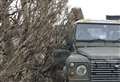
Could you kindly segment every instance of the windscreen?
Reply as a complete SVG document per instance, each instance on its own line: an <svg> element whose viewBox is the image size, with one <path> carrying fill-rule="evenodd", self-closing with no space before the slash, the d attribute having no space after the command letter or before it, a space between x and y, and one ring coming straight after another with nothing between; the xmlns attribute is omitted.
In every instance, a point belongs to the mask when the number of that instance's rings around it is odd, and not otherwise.
<svg viewBox="0 0 120 82"><path fill-rule="evenodd" d="M120 25L109 25L105 24L107 25L103 24L78 24L76 28L76 32L75 36L76 40L91 40L98 39L109 40L107 41L111 40L114 41L115 40L119 40L120 38Z"/></svg>

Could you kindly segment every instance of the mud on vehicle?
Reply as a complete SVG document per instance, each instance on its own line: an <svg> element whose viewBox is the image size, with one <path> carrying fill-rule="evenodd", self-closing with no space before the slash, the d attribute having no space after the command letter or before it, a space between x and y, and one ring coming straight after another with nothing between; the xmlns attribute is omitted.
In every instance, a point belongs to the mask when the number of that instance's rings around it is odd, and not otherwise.
<svg viewBox="0 0 120 82"><path fill-rule="evenodd" d="M66 82L120 82L120 24L115 21L106 20L104 21L77 21L74 26L74 30L73 35L71 46L75 49L72 51L65 49L59 49L55 50L55 62L64 65L63 72L64 70L64 77Z"/></svg>

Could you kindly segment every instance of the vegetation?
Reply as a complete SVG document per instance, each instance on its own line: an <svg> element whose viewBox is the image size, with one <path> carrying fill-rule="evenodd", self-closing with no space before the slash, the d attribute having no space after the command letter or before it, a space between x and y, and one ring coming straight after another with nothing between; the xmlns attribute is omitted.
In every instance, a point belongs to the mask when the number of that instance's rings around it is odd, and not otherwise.
<svg viewBox="0 0 120 82"><path fill-rule="evenodd" d="M61 82L63 81L61 71L58 71L58 69L62 69L62 67L54 64L53 53L52 53L54 49L59 48L64 48L62 47L68 48L66 47L67 43L66 40L69 34L67 34L69 27L70 29L72 24L69 17L72 16L68 14L68 13L66 5L67 4L67 0L0 0L0 82Z"/></svg>

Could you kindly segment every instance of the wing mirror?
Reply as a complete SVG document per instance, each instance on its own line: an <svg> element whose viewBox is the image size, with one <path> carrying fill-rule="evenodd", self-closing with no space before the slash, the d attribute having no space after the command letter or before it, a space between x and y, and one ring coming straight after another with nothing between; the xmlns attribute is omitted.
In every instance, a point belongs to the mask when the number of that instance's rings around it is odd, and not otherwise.
<svg viewBox="0 0 120 82"><path fill-rule="evenodd" d="M70 51L65 49L57 49L55 50L54 51L54 60L56 64L62 64L62 66L65 62L67 58L70 54Z"/></svg>

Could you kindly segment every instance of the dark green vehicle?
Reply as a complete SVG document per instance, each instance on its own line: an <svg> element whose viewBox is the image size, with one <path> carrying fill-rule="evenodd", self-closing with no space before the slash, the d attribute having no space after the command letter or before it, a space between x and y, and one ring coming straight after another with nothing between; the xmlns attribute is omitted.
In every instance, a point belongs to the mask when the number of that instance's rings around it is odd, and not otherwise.
<svg viewBox="0 0 120 82"><path fill-rule="evenodd" d="M120 25L118 22L109 20L105 20L107 21L79 21L75 23L74 27L73 38L71 43L73 48L73 51L63 49L59 49L55 51L55 61L59 63L64 65L64 74L65 82L120 82Z"/></svg>

